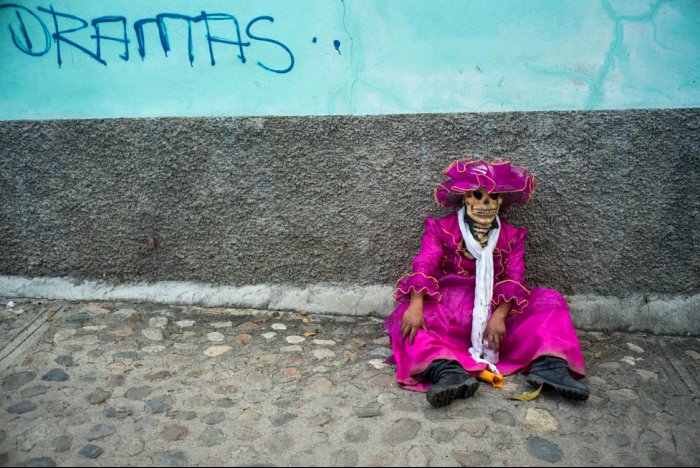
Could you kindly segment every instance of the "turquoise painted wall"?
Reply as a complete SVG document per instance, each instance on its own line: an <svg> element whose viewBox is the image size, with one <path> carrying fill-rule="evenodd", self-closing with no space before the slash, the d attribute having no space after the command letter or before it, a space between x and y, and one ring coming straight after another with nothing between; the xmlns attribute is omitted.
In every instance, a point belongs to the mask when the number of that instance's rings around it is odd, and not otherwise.
<svg viewBox="0 0 700 468"><path fill-rule="evenodd" d="M117 117L372 114L700 107L700 1L694 0L506 0L502 1L426 0L236 0L125 0L117 2L105 0L0 0L0 120ZM135 24L167 13L191 16L193 21L162 16L162 39L155 21L143 24L142 59ZM191 28L191 54L188 45L188 24ZM239 35L232 19L216 13L235 16ZM220 41L244 42L241 46ZM162 44L170 45L167 56Z"/></svg>

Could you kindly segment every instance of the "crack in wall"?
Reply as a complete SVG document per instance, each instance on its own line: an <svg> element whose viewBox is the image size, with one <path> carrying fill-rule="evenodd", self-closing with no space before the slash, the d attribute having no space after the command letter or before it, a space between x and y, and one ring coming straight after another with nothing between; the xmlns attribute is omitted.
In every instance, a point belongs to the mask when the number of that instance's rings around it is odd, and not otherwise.
<svg viewBox="0 0 700 468"><path fill-rule="evenodd" d="M342 7L342 27L350 41L350 67L353 77L353 81L350 85L350 89L348 99L349 106L348 107L348 113L352 115L353 113L352 109L353 105L353 93L355 84L357 80L356 60L354 50L354 38L350 33L347 26L346 21L347 8L344 0L340 0ZM339 89L331 94L332 98L328 100L328 114L334 114L334 108L338 100L346 91L348 87L346 80Z"/></svg>
<svg viewBox="0 0 700 468"><path fill-rule="evenodd" d="M589 97L585 105L585 109L599 108L605 96L605 92L603 88L606 79L615 62L616 56L620 61L624 53L622 47L624 43L624 27L623 22L627 21L640 23L647 22L653 24L653 20L657 14L661 5L668 0L660 0L649 9L646 13L639 15L618 15L608 0L601 0L604 9L610 18L615 22L614 27L614 36L607 53L602 67L599 71L595 80L591 83Z"/></svg>
<svg viewBox="0 0 700 468"><path fill-rule="evenodd" d="M600 109L605 97L604 85L611 70L624 56L624 22L651 23L653 32L652 37L654 42L663 49L675 52L680 52L661 43L658 38L658 30L654 21L662 5L670 0L660 0L656 3L645 13L638 15L618 15L609 0L601 0L601 4L606 13L614 23L613 28L613 37L609 45L602 64L594 79L587 75L569 70L546 69L528 65L529 69L548 76L561 77L578 80L586 84L589 89L589 94L584 106L584 110Z"/></svg>
<svg viewBox="0 0 700 468"><path fill-rule="evenodd" d="M357 61L355 55L355 42L353 37L350 33L347 27L346 20L347 8L345 2L345 0L341 0L343 8L343 13L342 20L343 28L346 34L350 40L350 66L353 76L353 80L350 87L349 102L349 110L352 115L353 111L353 104L354 92L355 86L358 80L358 76Z"/></svg>

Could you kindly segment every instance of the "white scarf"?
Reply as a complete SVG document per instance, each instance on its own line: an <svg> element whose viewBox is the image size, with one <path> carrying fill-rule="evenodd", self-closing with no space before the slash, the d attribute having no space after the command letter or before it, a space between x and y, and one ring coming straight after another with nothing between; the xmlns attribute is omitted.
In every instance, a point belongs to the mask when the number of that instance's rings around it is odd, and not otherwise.
<svg viewBox="0 0 700 468"><path fill-rule="evenodd" d="M464 220L466 208L462 207L458 212L459 226L468 251L476 259L476 281L471 336L471 345L469 352L475 361L488 364L490 371L500 375L495 365L498 361L498 354L487 348L484 339L484 334L489 319L494 280L493 252L500 233L500 219L496 216L497 226L489 231L487 244L482 248L480 244L471 233Z"/></svg>

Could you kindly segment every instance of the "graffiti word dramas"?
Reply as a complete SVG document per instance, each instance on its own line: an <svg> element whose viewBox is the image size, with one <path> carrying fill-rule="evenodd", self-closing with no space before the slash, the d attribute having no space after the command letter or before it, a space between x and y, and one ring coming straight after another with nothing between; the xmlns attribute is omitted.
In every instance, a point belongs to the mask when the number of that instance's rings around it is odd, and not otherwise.
<svg viewBox="0 0 700 468"><path fill-rule="evenodd" d="M37 8L37 12L19 4L8 3L0 5L1 18L9 17L10 40L18 50L30 56L39 57L48 54L55 42L55 51L58 67L63 63L62 54L67 47L77 50L102 65L108 65L102 46L105 41L115 42L123 46L123 52L117 57L125 62L131 59L130 48L135 45L140 59L145 60L151 45L146 42L146 31L157 31L157 43L166 55L171 51L171 43L168 33L168 25L178 21L187 25L187 49L190 66L194 65L193 25L202 30L209 52L209 60L212 66L216 65L215 48L221 55L225 46L243 64L247 63L246 51L254 49L254 45L265 44L279 49L279 63L265 63L257 61L257 65L267 71L277 73L287 73L294 68L294 56L291 50L283 43L262 33L275 19L271 16L257 16L246 23L244 27L235 16L225 13L211 13L202 11L196 16L173 13L161 13L154 16L133 21L130 29L128 19L124 16L102 16L88 20L72 14L56 11L53 6ZM109 29L110 35L104 30ZM222 35L224 28L227 33Z"/></svg>

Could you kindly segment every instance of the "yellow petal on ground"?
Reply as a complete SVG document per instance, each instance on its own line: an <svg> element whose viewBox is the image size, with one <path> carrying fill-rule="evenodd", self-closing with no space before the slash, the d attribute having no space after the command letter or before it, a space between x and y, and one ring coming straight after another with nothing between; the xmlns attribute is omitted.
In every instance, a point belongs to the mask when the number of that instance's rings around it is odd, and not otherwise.
<svg viewBox="0 0 700 468"><path fill-rule="evenodd" d="M510 399L514 400L523 401L529 401L533 400L538 397L543 387L543 383L539 388L532 392L511 396Z"/></svg>
<svg viewBox="0 0 700 468"><path fill-rule="evenodd" d="M305 331L303 335L306 337L316 336L318 334L314 331L307 331L306 333Z"/></svg>

